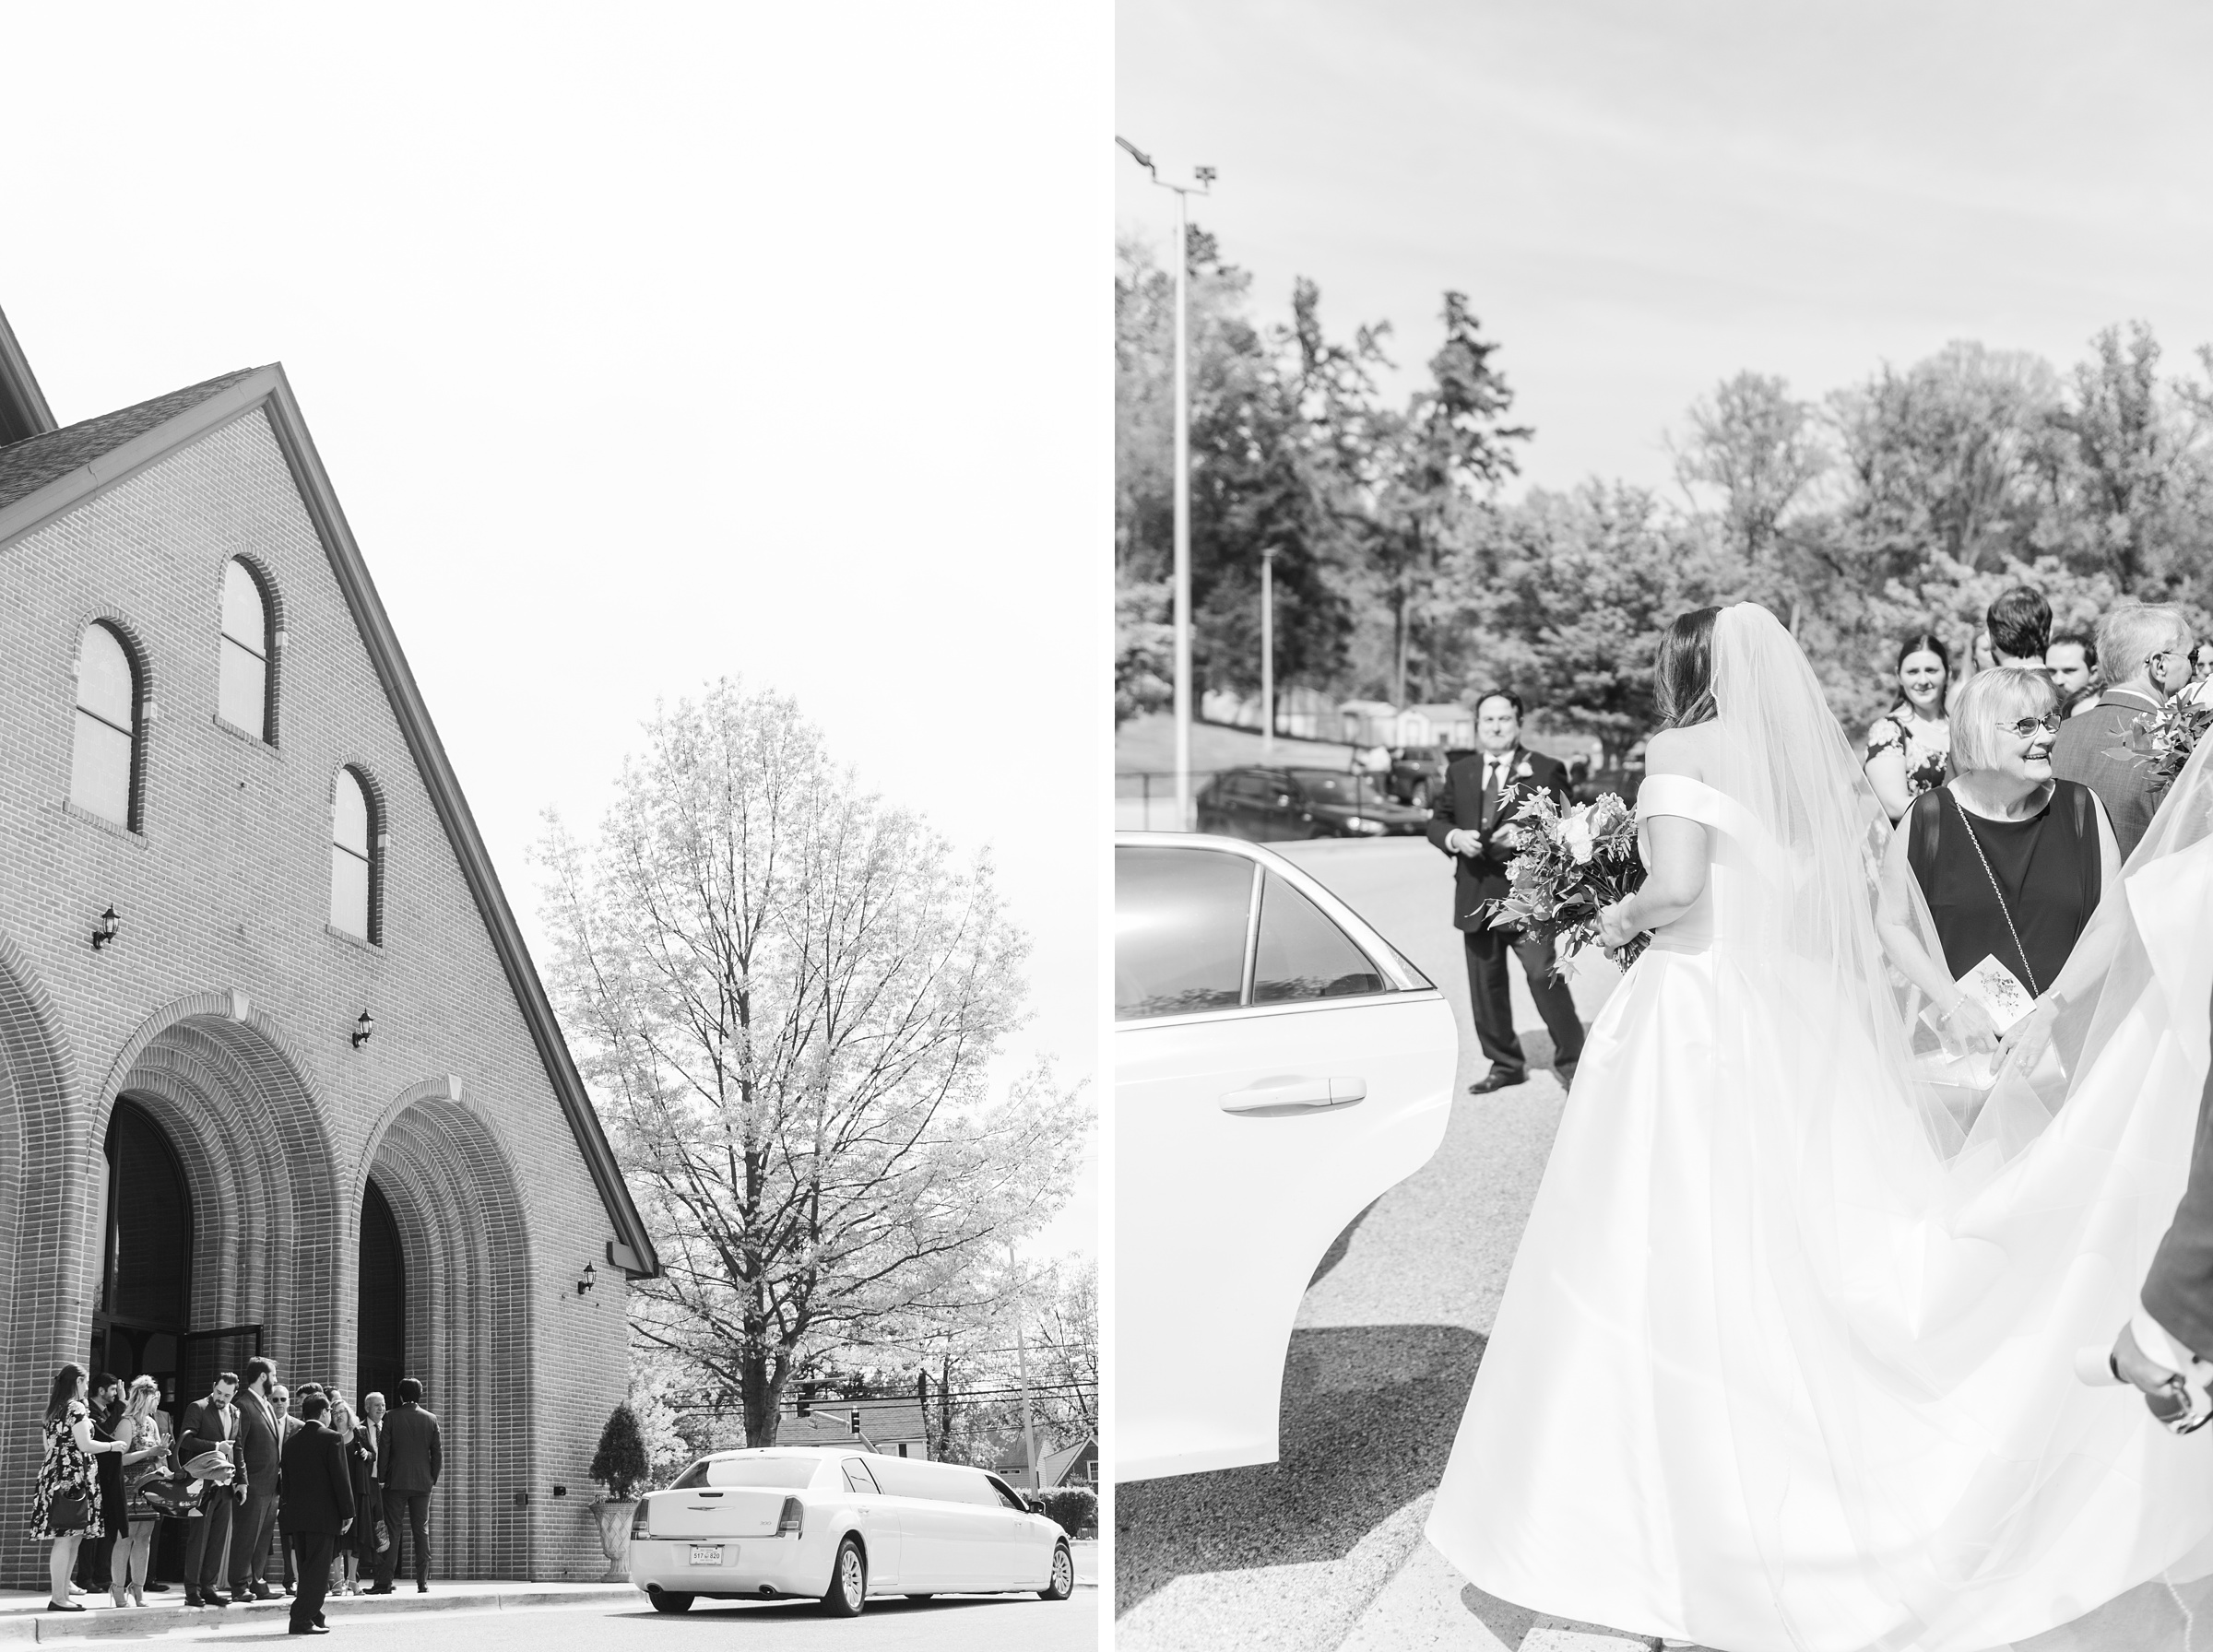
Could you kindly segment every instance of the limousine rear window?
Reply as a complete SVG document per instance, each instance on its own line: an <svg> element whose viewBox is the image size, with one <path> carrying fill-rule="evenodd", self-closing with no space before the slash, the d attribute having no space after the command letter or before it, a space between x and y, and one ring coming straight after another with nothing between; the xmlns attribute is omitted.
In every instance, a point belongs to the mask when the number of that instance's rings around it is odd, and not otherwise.
<svg viewBox="0 0 2213 1652"><path fill-rule="evenodd" d="M806 1489L813 1481L821 1464L814 1458L733 1458L695 1462L673 1481L670 1489L740 1487L785 1490Z"/></svg>

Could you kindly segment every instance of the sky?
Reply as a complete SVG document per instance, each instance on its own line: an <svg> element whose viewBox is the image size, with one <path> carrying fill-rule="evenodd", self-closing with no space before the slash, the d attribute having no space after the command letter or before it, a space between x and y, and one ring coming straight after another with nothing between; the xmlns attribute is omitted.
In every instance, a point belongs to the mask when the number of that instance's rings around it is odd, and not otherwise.
<svg viewBox="0 0 2213 1652"><path fill-rule="evenodd" d="M2105 325L2148 320L2179 370L2213 336L2213 150L2203 126L2213 10L2182 4L1819 4L1568 0L1536 6L1484 0L1123 1L1118 11L1116 128L1180 182L1200 163L1219 169L1213 195L1192 214L1254 277L1257 314L1282 318L1296 275L1320 283L1324 324L1343 337L1359 322L1391 321L1394 398L1409 392L1439 342L1442 291L1467 292L1535 439L1521 454L1528 482L1561 488L1594 475L1665 488L1673 475L1663 438L1693 399L1741 369L1782 375L1801 396L1823 394L1964 337L2072 364ZM1115 183L1117 226L1167 247L1174 200L1124 158Z"/></svg>
<svg viewBox="0 0 2213 1652"><path fill-rule="evenodd" d="M282 361L534 952L545 956L530 851L549 808L590 829L652 711L726 675L792 695L868 785L926 814L964 854L988 847L1014 916L1034 938L1032 1019L1000 1071L1050 1053L1070 1082L1098 1074L1098 852L1070 833L1105 814L1111 374L1104 282L1110 228L1110 14L956 0L939 6L106 6L95 39L70 7L8 6L0 22L11 68L0 301L59 419L73 422L245 365ZM1040 1249L1095 1251L1096 1162Z"/></svg>

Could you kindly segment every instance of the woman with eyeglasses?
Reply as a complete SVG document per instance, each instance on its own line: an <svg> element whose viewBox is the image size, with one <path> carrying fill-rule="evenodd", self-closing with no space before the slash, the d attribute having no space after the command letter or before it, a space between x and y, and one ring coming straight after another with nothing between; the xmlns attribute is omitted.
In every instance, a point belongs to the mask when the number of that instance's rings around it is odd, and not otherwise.
<svg viewBox="0 0 2213 1652"><path fill-rule="evenodd" d="M1921 794L1943 784L1950 771L1951 734L1944 702L1950 671L1949 653L1940 637L1925 632L1908 638L1898 652L1895 672L1900 702L1872 726L1867 736L1863 763L1870 784L1894 823Z"/></svg>
<svg viewBox="0 0 2213 1652"><path fill-rule="evenodd" d="M2113 831L2099 798L2087 785L2053 776L2049 755L2062 722L2055 690L2045 671L2000 666L1974 676L1959 697L1951 729L1955 777L1914 800L1892 845L1892 856L1902 855L1926 900L1953 985L1931 992L1934 1010L1968 1044L1986 1048L1997 1042L1996 1027L1980 998L1956 984L1991 958L2014 976L2032 1000L2042 997L2061 973L2105 890L2118 879L2121 860Z"/></svg>

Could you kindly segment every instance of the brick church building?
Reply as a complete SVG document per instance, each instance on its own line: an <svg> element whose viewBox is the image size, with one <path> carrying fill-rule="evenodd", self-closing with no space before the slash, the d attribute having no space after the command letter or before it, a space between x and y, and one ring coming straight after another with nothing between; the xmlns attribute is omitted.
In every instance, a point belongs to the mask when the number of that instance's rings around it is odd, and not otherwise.
<svg viewBox="0 0 2213 1652"><path fill-rule="evenodd" d="M56 423L5 319L0 319L0 1587L44 1587L44 1553L25 1534L48 1386L62 1363L159 1380L177 1409L258 1350L288 1382L333 1381L352 1399L416 1375L444 1427L446 1471L432 1509L433 1568L446 1577L580 1577L604 1574L586 1471L602 1423L625 1391L627 1283L658 1267L426 708L279 365L237 372L63 429Z"/></svg>

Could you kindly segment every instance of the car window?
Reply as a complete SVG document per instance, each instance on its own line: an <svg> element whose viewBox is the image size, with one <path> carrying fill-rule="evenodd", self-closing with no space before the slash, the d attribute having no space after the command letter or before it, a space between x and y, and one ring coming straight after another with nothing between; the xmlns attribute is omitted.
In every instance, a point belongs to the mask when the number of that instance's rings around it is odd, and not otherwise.
<svg viewBox="0 0 2213 1652"><path fill-rule="evenodd" d="M1019 1512L1028 1512L1026 1504L1002 1481L996 1477L988 1477L988 1481L1002 1505Z"/></svg>
<svg viewBox="0 0 2213 1652"><path fill-rule="evenodd" d="M742 1487L789 1490L806 1489L813 1481L821 1464L815 1458L742 1458L713 1459L695 1465L675 1482L676 1489L703 1485L717 1488ZM696 1477L704 1468L704 1479Z"/></svg>
<svg viewBox="0 0 2213 1652"><path fill-rule="evenodd" d="M847 1488L857 1493L881 1494L877 1486L865 1463L857 1458L843 1459L841 1466Z"/></svg>
<svg viewBox="0 0 2213 1652"><path fill-rule="evenodd" d="M1118 848L1116 868L1116 1019L1143 1019L1237 1006L1241 999L1247 932L1255 868L1253 862L1225 851L1132 845Z"/></svg>
<svg viewBox="0 0 2213 1652"><path fill-rule="evenodd" d="M1370 804L1382 802L1383 798L1372 776L1365 774L1339 773L1325 772L1300 772L1295 777L1308 800L1337 805Z"/></svg>
<svg viewBox="0 0 2213 1652"><path fill-rule="evenodd" d="M1254 1003L1271 1003L1378 993L1387 989L1387 983L1366 954L1305 895L1273 872L1267 874L1263 890L1253 993Z"/></svg>

